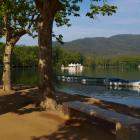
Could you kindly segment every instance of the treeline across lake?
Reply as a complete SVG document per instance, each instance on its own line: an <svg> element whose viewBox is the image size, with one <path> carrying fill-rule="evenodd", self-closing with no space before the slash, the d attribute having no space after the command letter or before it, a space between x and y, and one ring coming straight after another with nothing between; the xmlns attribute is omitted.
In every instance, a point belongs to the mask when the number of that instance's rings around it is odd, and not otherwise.
<svg viewBox="0 0 140 140"><path fill-rule="evenodd" d="M121 67L126 68L139 68L140 66L140 55L124 55L122 56L118 56L110 57L106 58L108 57L102 57L90 56L86 56L84 60L84 65L90 67L95 67L110 68L123 68Z"/></svg>
<svg viewBox="0 0 140 140"><path fill-rule="evenodd" d="M29 66L27 67L31 66L29 67L33 66L31 67L37 66L38 60L37 49L38 49L37 47L29 46L15 46L14 50L13 48L12 62L12 66L19 67L26 67ZM4 46L4 44L2 43L0 43L0 65L4 64L3 63Z"/></svg>
<svg viewBox="0 0 140 140"><path fill-rule="evenodd" d="M66 66L70 63L79 63L85 66L90 67L101 67L105 68L112 67L117 68L121 67L130 68L138 68L140 65L140 55L129 55L109 57L101 57L93 55L82 55L79 53L75 52L71 52L64 49L60 47L53 47L53 58L52 62L54 67L61 67L62 64ZM38 47L36 46L16 46L13 51L12 60L12 66L17 67L34 67L38 66ZM0 43L0 63L1 67L3 63L4 45L5 44L1 43Z"/></svg>
<svg viewBox="0 0 140 140"><path fill-rule="evenodd" d="M25 46L19 45L21 46L15 46L13 50L12 61L12 66L15 67L34 67L38 66L38 47L36 46ZM67 65L70 63L79 63L83 64L83 56L79 53L75 53L66 51L63 49L59 47L53 47L53 52L52 56L53 56L52 62L54 67L60 67L62 64ZM4 46L4 44L2 43L0 43L0 64L2 67L3 63Z"/></svg>

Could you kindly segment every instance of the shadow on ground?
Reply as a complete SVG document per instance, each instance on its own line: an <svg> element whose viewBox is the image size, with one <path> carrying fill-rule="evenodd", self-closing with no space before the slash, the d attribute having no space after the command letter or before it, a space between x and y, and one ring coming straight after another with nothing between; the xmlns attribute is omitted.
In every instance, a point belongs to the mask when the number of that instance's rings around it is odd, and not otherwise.
<svg viewBox="0 0 140 140"><path fill-rule="evenodd" d="M115 140L115 135L112 134L107 131L96 124L90 123L92 124L90 124L83 120L72 119L72 120L67 121L63 126L59 126L61 127L55 132L49 135L45 135L38 137L32 137L31 140Z"/></svg>
<svg viewBox="0 0 140 140"><path fill-rule="evenodd" d="M37 97L37 93L36 95L37 90L33 88L31 88L29 89L16 91L14 94L0 95L0 115L10 112L12 112L16 113L20 115L33 112L34 111L38 111L41 109L37 108L33 107L33 106L28 107L26 106L35 104L35 101Z"/></svg>
<svg viewBox="0 0 140 140"><path fill-rule="evenodd" d="M98 124L98 120L90 120L87 116L85 117L79 114L79 111L77 117L72 119L73 120L66 121L66 123L60 126L57 131L51 134L47 135L43 135L38 137L34 136L30 139L33 140L114 140L115 138L116 137L109 132L112 131L112 125L110 124L103 124L106 122L99 122ZM38 98L38 93L37 89L33 88L29 88L22 91L23 90L18 90L13 94L4 95L0 95L0 115L10 112L12 112L16 113L20 115L33 112L36 111L40 111L40 109L33 106L37 100ZM133 109L133 108L116 104L103 101L91 100L87 98L81 96L71 95L73 96L63 93L58 93L57 95L56 93L57 99L57 101L60 103L73 100L78 100L92 104L95 104L103 108L107 108L115 111L124 113L139 117L140 113L137 109ZM86 118L87 120L84 119Z"/></svg>
<svg viewBox="0 0 140 140"><path fill-rule="evenodd" d="M9 94L5 95L0 93L0 115L3 114L10 112L12 112L22 115L20 114L30 113L34 111L40 111L40 109L35 107L36 106L28 107L28 108L25 106L32 104L32 105L36 103L39 97L38 91L37 88L27 86L20 87L22 86L18 86L14 89L15 91L15 93L13 94ZM56 96L57 102L61 104L61 103L69 101L77 100L91 104L96 105L102 108L113 110L117 112L140 118L140 109L125 105L123 105L111 102L100 100L94 98L90 98L83 96L76 95L72 95L60 92L56 92Z"/></svg>

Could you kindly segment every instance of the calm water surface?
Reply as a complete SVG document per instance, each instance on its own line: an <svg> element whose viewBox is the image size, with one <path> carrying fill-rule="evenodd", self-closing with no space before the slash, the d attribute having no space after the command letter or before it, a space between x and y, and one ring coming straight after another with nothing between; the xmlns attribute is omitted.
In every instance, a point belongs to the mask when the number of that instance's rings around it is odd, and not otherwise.
<svg viewBox="0 0 140 140"><path fill-rule="evenodd" d="M71 94L78 94L85 95L90 97L94 97L106 100L120 103L125 104L127 104L131 106L135 106L140 107L140 89L116 89L112 89L111 87L96 85L83 85L79 83L66 83L58 81L55 83L58 90L67 92ZM64 74L79 75L95 77L110 77L121 78L131 80L140 80L140 68L139 70L133 69L126 70L122 69L116 70L118 69L90 69L86 68L82 73L68 73L67 71L61 72L56 72L59 74ZM13 69L12 73L12 77L13 83L18 84L24 84L37 85L38 81L38 74L37 69L33 68L19 69L20 68L16 69ZM1 69L0 71L0 76L1 74Z"/></svg>

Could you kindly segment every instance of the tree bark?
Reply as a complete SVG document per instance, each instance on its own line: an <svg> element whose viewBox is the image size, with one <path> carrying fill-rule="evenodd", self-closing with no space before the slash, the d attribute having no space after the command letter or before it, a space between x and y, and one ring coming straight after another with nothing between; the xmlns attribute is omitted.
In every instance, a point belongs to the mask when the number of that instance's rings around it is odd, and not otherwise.
<svg viewBox="0 0 140 140"><path fill-rule="evenodd" d="M9 32L11 31L7 32L6 41L5 49L3 59L3 73L2 77L3 89L5 92L10 92L12 90L11 77L11 73L12 65L11 67L12 55L13 49L15 45L20 38L22 36L27 32L24 30L20 30L22 31L19 31L16 35L12 37L11 34L13 33Z"/></svg>
<svg viewBox="0 0 140 140"><path fill-rule="evenodd" d="M11 56L13 47L11 43L7 42L5 46L5 50L3 60L3 74L2 78L3 84L3 90L7 92L10 92L12 90L11 81Z"/></svg>
<svg viewBox="0 0 140 140"><path fill-rule="evenodd" d="M38 34L39 52L39 91L41 98L41 108L42 106L45 110L46 108L55 109L56 107L56 103L54 93L54 88L52 80L52 46L52 35L53 19L49 18L47 18L43 19L42 16L38 21Z"/></svg>
<svg viewBox="0 0 140 140"><path fill-rule="evenodd" d="M52 70L53 72L52 65L52 35L53 23L55 15L59 9L60 8L60 4L59 0L51 0L53 1L47 0L43 1L37 0L35 0L36 6L40 13L40 15L38 19L38 35L39 53L39 87L40 99L41 107L45 109L49 108L50 109L58 109L58 106L56 102L54 93L55 91L53 84L52 77Z"/></svg>

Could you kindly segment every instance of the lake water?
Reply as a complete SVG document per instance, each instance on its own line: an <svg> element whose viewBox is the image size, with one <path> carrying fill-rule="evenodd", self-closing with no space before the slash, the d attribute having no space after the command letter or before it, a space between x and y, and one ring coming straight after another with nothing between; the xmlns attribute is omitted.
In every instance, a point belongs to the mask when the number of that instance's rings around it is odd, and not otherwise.
<svg viewBox="0 0 140 140"><path fill-rule="evenodd" d="M110 87L99 85L89 84L91 85L85 85L78 83L69 83L57 81L55 83L58 90L67 92L71 94L76 94L85 95L91 97L95 97L100 99L104 99L104 100L116 102L129 105L131 106L135 106L140 107L140 89L137 88L133 89L132 88L128 89L123 89L119 88L114 89ZM68 71L60 72L57 73L60 74L67 74L78 75L94 77L110 77L121 78L129 80L140 80L140 69L128 69L130 70L124 69L90 69L86 68L82 73L68 73ZM24 84L37 85L38 81L37 70L38 69L34 68L18 69L20 68L16 69L13 69L12 73L12 77L13 83L18 84ZM0 70L0 74L1 76L1 72Z"/></svg>

